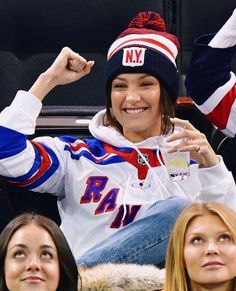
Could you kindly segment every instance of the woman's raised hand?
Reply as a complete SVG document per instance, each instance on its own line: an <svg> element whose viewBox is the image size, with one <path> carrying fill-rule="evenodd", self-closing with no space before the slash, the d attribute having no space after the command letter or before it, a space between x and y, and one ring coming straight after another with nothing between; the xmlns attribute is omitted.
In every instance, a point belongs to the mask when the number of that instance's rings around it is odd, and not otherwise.
<svg viewBox="0 0 236 291"><path fill-rule="evenodd" d="M54 77L54 81L56 85L61 85L70 83L78 80L89 73L94 63L94 61L88 61L77 53L76 53L69 48L68 47L64 47L53 63L45 73L49 73L50 74Z"/></svg>
<svg viewBox="0 0 236 291"><path fill-rule="evenodd" d="M33 85L29 91L31 93L37 97L38 99L43 100L47 93L49 93L52 89L58 85L62 85L67 84L74 82L78 80L89 73L91 69L94 64L94 61L88 61L77 53L67 47L64 47L59 54L51 66L43 73L39 77Z"/></svg>

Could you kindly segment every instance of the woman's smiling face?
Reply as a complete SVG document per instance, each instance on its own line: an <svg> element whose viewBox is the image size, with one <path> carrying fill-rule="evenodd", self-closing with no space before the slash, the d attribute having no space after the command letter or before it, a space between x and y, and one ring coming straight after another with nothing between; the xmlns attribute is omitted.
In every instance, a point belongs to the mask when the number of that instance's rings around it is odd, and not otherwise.
<svg viewBox="0 0 236 291"><path fill-rule="evenodd" d="M147 74L139 74L136 73L132 74L120 74L113 80L111 90L112 113L116 119L121 125L123 129L123 134L125 137L133 142L139 142L149 137L159 135L161 131L160 95L160 83L155 77Z"/></svg>

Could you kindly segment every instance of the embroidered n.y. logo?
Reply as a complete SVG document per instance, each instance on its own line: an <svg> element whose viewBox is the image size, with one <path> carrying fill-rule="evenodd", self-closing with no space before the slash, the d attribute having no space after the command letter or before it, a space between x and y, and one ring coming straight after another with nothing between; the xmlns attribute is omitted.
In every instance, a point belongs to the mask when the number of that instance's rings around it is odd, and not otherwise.
<svg viewBox="0 0 236 291"><path fill-rule="evenodd" d="M146 48L134 47L130 47L128 48L124 48L123 50L123 54L122 65L125 66L132 66L130 67L138 66L142 66L144 63L145 56L145 52Z"/></svg>

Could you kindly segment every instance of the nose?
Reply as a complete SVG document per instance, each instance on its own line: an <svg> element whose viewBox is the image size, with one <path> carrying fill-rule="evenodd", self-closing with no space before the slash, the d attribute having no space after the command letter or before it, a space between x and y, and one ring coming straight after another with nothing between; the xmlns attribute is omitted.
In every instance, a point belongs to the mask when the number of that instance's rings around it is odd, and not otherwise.
<svg viewBox="0 0 236 291"><path fill-rule="evenodd" d="M140 102L140 95L136 93L132 92L133 93L129 92L126 97L126 101L127 101L132 104L134 104L138 102L139 100Z"/></svg>
<svg viewBox="0 0 236 291"><path fill-rule="evenodd" d="M217 245L213 242L209 242L211 243L208 243L206 251L207 256L208 255L215 255L219 253Z"/></svg>
<svg viewBox="0 0 236 291"><path fill-rule="evenodd" d="M41 268L39 257L38 259L36 256L33 256L29 258L27 266L27 271L39 271Z"/></svg>

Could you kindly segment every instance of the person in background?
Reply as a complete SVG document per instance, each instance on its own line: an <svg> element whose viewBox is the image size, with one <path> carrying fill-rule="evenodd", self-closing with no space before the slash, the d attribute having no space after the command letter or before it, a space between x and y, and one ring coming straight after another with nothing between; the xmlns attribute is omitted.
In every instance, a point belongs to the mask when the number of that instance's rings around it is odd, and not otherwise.
<svg viewBox="0 0 236 291"><path fill-rule="evenodd" d="M9 290L14 291L40 290L43 291L63 291L67 290L74 291L80 290L78 287L78 272L75 260L68 244L62 232L56 223L50 219L38 214L28 213L23 213L9 222L0 235L0 290L5 291Z"/></svg>
<svg viewBox="0 0 236 291"><path fill-rule="evenodd" d="M213 202L207 203L193 203L183 210L178 218L171 234L167 251L166 266L166 276L165 291L206 291L210 290L225 291L236 291L236 213L230 208L220 203Z"/></svg>
<svg viewBox="0 0 236 291"><path fill-rule="evenodd" d="M219 31L215 34L202 35L195 40L190 63L186 76L185 83L188 96L192 97L192 98L202 113L206 115L208 119L228 137L235 137L236 133L236 80L235 73L232 72L232 64L234 60L236 51L236 8L229 18Z"/></svg>
<svg viewBox="0 0 236 291"><path fill-rule="evenodd" d="M58 196L58 204L62 222L61 227L70 245L78 265L92 266L104 262L164 265L167 245L171 229L180 212L190 201L206 200L218 200L236 208L236 188L232 175L226 168L222 157L216 155L204 135L191 125L188 121L174 118L174 106L178 93L178 73L175 60L178 52L179 43L175 36L166 32L164 20L156 12L148 11L139 13L130 23L127 29L120 34L112 44L108 52L106 65L105 82L107 97L107 108L96 114L89 125L89 129L93 138L80 140L75 137L40 137L30 141L26 136L34 134L36 121L41 109L43 100L49 91L59 85L67 84L78 80L90 72L95 62L89 61L67 47L63 48L53 64L39 76L28 92L19 91L11 105L3 110L0 115L0 174L5 176L12 183L17 186L39 192L48 192ZM191 156L190 175L186 180L175 182L171 181L161 160L160 147L160 139L164 136L170 141L181 141L177 146L173 146L170 151L189 151Z"/></svg>

